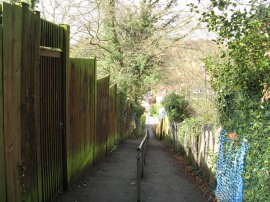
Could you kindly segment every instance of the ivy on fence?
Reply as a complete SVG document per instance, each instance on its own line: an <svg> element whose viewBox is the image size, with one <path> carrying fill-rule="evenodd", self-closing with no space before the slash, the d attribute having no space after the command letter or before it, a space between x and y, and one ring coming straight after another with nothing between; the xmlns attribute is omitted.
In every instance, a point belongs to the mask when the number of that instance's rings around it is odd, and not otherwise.
<svg viewBox="0 0 270 202"><path fill-rule="evenodd" d="M234 140L235 136L231 135L230 138L226 137L226 131L223 129L220 134L220 138L219 149L217 164L216 170L217 170L216 174L217 182L216 193L216 197L218 201L227 202L239 202L243 201L244 183L243 173L244 171L244 160L246 152L248 147L245 140L242 141L241 146L235 149ZM225 154L225 149L227 151ZM225 148L228 146L228 149Z"/></svg>

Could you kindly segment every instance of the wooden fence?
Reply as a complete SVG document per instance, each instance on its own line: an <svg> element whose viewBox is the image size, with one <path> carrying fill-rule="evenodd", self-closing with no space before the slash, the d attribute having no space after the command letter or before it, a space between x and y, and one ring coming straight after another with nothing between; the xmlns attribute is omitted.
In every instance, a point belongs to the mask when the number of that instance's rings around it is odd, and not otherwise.
<svg viewBox="0 0 270 202"><path fill-rule="evenodd" d="M202 125L200 129L199 134L197 134L191 129L187 132L181 134L179 133L181 129L180 124L178 124L178 133L175 131L177 134L173 134L169 120L166 115L155 127L155 132L156 136L160 139L169 140L174 148L184 150L185 154L193 164L198 166L204 175L205 179L206 180L211 183L215 181L215 161L218 151L218 142L220 131L221 129L215 128L211 125Z"/></svg>
<svg viewBox="0 0 270 202"><path fill-rule="evenodd" d="M6 192L5 201L31 201L38 197L38 189L39 165L40 156L36 156L40 147L37 144L40 136L39 123L40 117L39 88L38 75L39 66L39 50L40 24L39 16L29 10L26 4L22 4L22 6L3 3L2 25L3 33L2 39L3 43L3 60L2 67L3 75L1 79L3 80L4 122L5 155L6 177Z"/></svg>
<svg viewBox="0 0 270 202"><path fill-rule="evenodd" d="M108 129L109 129L108 133L107 146L108 150L109 150L111 149L118 140L117 136L120 134L117 126L119 122L119 111L117 111L117 86L118 85L114 84L110 86L109 91L109 95L108 112L109 112L108 117ZM118 105L120 104L119 102Z"/></svg>
<svg viewBox="0 0 270 202"><path fill-rule="evenodd" d="M68 181L72 180L72 178L77 177L76 175L84 171L93 165L95 143L96 119L96 61L94 57L89 59L70 59L70 64L67 69L67 84L66 86L67 90L67 94L66 98L67 104L66 113L67 121L66 119L67 130L66 134L67 138L67 157L68 177Z"/></svg>
<svg viewBox="0 0 270 202"><path fill-rule="evenodd" d="M14 202L25 201L51 201L59 190L65 189L88 169L94 166L100 159L105 158L107 153L113 145L117 144L119 140L131 133L131 115L130 107L118 92L116 85L110 85L109 77L96 80L96 58L79 59L69 59L69 25L56 25L40 18L39 13L31 11L28 4L9 4L4 2L0 7L0 80L0 126L0 201Z"/></svg>
<svg viewBox="0 0 270 202"><path fill-rule="evenodd" d="M108 119L109 115L108 113L109 93L109 76L103 78L101 78L97 80L97 122L96 141L95 156L95 160L96 162L104 156L106 155L107 151L107 147L108 131L109 133L108 126Z"/></svg>
<svg viewBox="0 0 270 202"><path fill-rule="evenodd" d="M3 128L4 130L3 123L4 123L3 116L3 85L1 81L0 83L0 179L3 179L1 180L0 181L0 201L6 201L6 184L5 157L5 140L4 133ZM0 70L4 69L3 68L3 35L2 22L2 18L0 17ZM3 16L2 15L2 7L0 4L0 16ZM4 78L2 73L4 72L0 71L0 78Z"/></svg>
<svg viewBox="0 0 270 202"><path fill-rule="evenodd" d="M65 60L65 56L68 52L68 47L64 41L69 39L64 35L68 30L68 26L59 26L42 19L40 21L40 31L39 64L38 72L39 76L37 82L39 86L38 92L40 90L38 99L40 100L40 122L39 128L40 132L38 148L38 154L37 156L40 169L39 177L38 181L40 182L40 191L39 196L42 196L40 200L44 201L52 199L55 193L62 188L64 180L67 185L66 154L66 138L64 129L65 117L65 83L64 70L69 66L67 61ZM31 49L26 51L31 52Z"/></svg>

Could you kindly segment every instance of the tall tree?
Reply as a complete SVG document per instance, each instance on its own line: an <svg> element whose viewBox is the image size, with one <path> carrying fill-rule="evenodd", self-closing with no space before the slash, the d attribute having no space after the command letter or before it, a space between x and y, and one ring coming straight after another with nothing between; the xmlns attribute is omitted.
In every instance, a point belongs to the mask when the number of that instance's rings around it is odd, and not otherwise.
<svg viewBox="0 0 270 202"><path fill-rule="evenodd" d="M132 98L137 99L153 85L158 80L160 67L164 64L164 51L170 48L173 44L189 35L198 25L194 19L195 14L190 14L186 8L180 6L178 0L145 0L135 1L113 0L96 0L88 1L84 0L76 1L45 0L42 7L46 17L53 18L56 22L60 19L67 20L67 24L71 24L72 38L73 40L72 45L73 49L72 53L77 56L82 56L97 55L99 60L99 66L98 70L100 75L110 74L113 81L118 83L120 88ZM50 6L55 6L51 10Z"/></svg>
<svg viewBox="0 0 270 202"><path fill-rule="evenodd" d="M135 99L139 98L144 93L156 82L159 76L159 71L164 63L164 51L169 48L175 43L185 37L185 33L180 33L179 29L188 24L190 29L194 29L197 25L192 25L189 21L192 16L187 16L183 17L183 13L177 9L177 1L173 0L167 1L161 1L141 0L134 10L130 5L124 4L127 9L119 9L119 6L123 7L123 2L107 1L106 18L104 26L106 35L110 40L105 45L107 52L107 59L103 67L104 72L111 74L113 79L117 81L125 92L131 97Z"/></svg>

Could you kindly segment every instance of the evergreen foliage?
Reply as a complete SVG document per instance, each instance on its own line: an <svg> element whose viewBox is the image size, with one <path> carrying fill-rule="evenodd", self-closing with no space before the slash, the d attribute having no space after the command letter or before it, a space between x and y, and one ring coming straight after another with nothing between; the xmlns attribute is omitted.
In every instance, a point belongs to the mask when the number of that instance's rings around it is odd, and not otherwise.
<svg viewBox="0 0 270 202"><path fill-rule="evenodd" d="M244 175L245 181L245 187L244 200L248 202L251 201L268 201L270 197L270 143L269 135L270 129L269 125L270 117L270 104L267 99L262 101L264 85L270 85L270 79L269 69L270 65L270 41L269 37L270 33L270 7L269 2L262 0L238 1L216 0L212 1L208 10L202 14L202 20L208 24L209 30L218 33L217 43L221 44L227 48L220 57L219 62L209 57L205 59L205 63L211 78L211 82L213 89L217 92L216 104L218 108L221 125L228 131L234 132L237 136L238 144L245 138L249 147L246 159L245 171Z"/></svg>
<svg viewBox="0 0 270 202"><path fill-rule="evenodd" d="M170 121L178 123L182 122L185 118L189 117L189 111L187 110L189 105L189 103L185 98L183 95L178 94L174 93L170 93L163 99L162 104L167 112L167 114L169 118Z"/></svg>
<svg viewBox="0 0 270 202"><path fill-rule="evenodd" d="M153 3L150 1L141 1L140 3L139 10L130 9L129 11L120 14L117 10L117 2L113 0L104 4L105 19L104 20L104 35L107 40L108 38L108 43L104 43L103 48L106 50L105 55L105 59L101 62L103 67L100 71L101 74L110 74L113 81L119 84L119 86L123 92L127 94L130 99L137 100L153 86L156 84L159 78L159 71L157 71L162 64L162 58L159 56L164 48L162 45L162 41L165 36L164 32L160 29L166 29L166 25L159 25L158 21L162 20L161 13L169 19L176 18L176 15L172 15L168 14L174 5L173 1L165 1L165 6L159 8L160 12L156 12L157 7L160 5L161 1L157 1Z"/></svg>

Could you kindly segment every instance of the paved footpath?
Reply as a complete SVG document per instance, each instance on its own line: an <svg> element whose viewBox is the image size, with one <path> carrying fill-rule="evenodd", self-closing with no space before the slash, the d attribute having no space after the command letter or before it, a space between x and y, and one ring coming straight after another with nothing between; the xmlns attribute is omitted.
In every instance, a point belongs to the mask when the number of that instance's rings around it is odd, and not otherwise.
<svg viewBox="0 0 270 202"><path fill-rule="evenodd" d="M86 175L83 182L76 186L72 187L69 191L62 194L55 200L58 202L136 202L136 150L141 140L129 140L120 145L116 152L93 170ZM208 202L207 197L203 195L200 191L196 189L194 185L188 181L184 174L181 173L179 165L172 157L167 147L160 141L155 139L151 126L147 126L150 132L150 138L147 150L145 170L145 176L142 180L141 190L142 188L141 199L142 202Z"/></svg>

